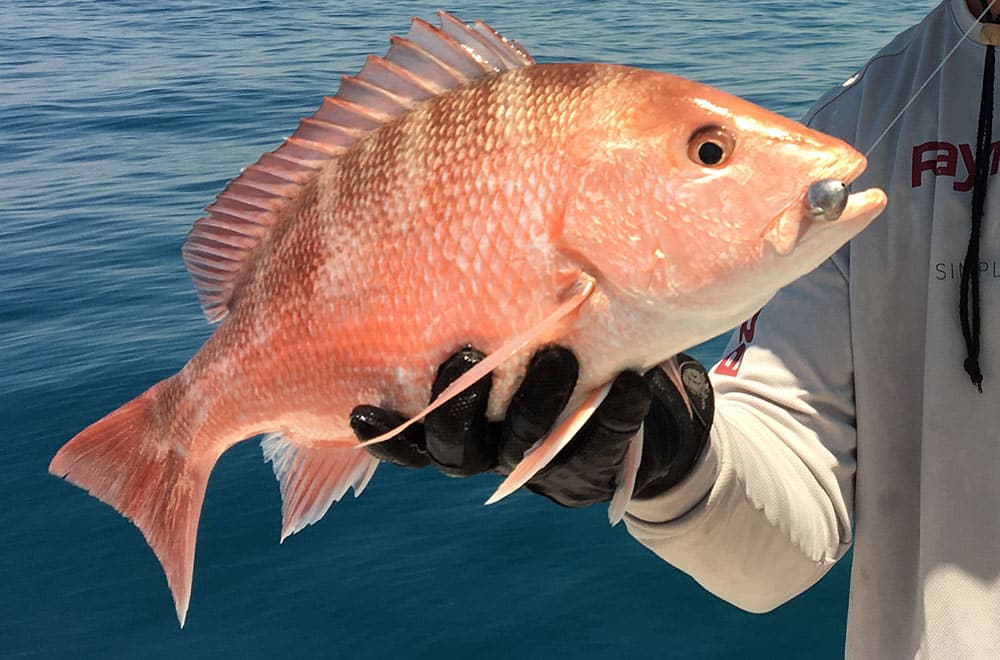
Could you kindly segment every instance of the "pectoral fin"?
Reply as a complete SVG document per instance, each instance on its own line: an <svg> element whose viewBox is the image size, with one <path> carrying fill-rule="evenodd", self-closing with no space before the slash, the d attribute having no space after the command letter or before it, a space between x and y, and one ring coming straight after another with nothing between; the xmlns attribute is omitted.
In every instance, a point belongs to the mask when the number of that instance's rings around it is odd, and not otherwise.
<svg viewBox="0 0 1000 660"><path fill-rule="evenodd" d="M421 411L395 428L363 443L359 446L366 446L382 442L396 436L410 426L440 407L491 372L521 349L550 333L564 318L578 310L592 293L596 285L594 279L588 276L579 281L571 290L571 295L554 311L537 324L507 341L447 387L437 398Z"/></svg>

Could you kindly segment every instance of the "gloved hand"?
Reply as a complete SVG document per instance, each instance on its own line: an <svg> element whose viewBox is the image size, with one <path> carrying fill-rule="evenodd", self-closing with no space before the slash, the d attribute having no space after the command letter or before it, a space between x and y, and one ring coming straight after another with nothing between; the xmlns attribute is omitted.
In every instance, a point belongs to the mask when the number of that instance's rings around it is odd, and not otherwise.
<svg viewBox="0 0 1000 660"><path fill-rule="evenodd" d="M706 443L714 409L714 395L702 365L684 354L677 357L694 415L689 414L678 390L659 367L641 375L627 370L618 376L604 402L566 448L525 486L563 506L576 507L611 500L630 440L645 421L645 437L634 497L650 498L678 484L694 465ZM450 476L464 476L490 471L508 475L528 449L549 431L571 396L579 370L574 354L560 346L541 349L530 362L521 385L512 398L503 422L489 423L485 417L491 381L488 376L395 438L367 448L374 457L408 467L432 465ZM351 425L359 439L366 440L390 430L406 419L400 413L362 404L351 412ZM483 353L467 346L441 365L431 391L433 401L447 386L484 357Z"/></svg>

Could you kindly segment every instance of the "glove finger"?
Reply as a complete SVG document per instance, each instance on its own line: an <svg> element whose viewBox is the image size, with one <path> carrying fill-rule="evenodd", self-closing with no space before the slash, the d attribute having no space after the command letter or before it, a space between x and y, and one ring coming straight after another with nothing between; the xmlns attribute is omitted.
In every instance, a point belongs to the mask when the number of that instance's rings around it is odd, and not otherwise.
<svg viewBox="0 0 1000 660"><path fill-rule="evenodd" d="M424 449L424 438L421 425L413 425L398 435L384 442L365 447L368 452L377 459L394 463L401 466L417 468L427 466L430 462ZM361 441L368 440L391 430L407 419L399 413L368 405L360 405L353 409L350 416L350 426Z"/></svg>
<svg viewBox="0 0 1000 660"><path fill-rule="evenodd" d="M428 414L424 422L426 450L431 460L442 472L451 476L468 476L493 469L497 463L496 435L489 433L486 413L492 377L488 375L481 379L438 409ZM471 347L465 347L445 361L440 367L432 387L432 402L449 385L485 357L483 353Z"/></svg>
<svg viewBox="0 0 1000 660"><path fill-rule="evenodd" d="M548 432L565 407L575 387L578 375L578 363L572 352L566 348L555 346L541 349L531 358L522 382L509 403L501 434L499 452L499 471L508 475L522 459L526 451Z"/></svg>
<svg viewBox="0 0 1000 660"><path fill-rule="evenodd" d="M611 500L617 486L617 480L630 442L639 430L650 409L651 394L645 379L637 372L625 371L616 378L605 400L578 434L547 468L539 473L528 485L529 489L544 495L564 506L578 507Z"/></svg>
<svg viewBox="0 0 1000 660"><path fill-rule="evenodd" d="M650 390L642 375L632 371L626 371L617 376L607 396L587 423L556 460L556 464L563 462L585 462L594 466L620 462L629 441L638 431L649 411L651 398Z"/></svg>

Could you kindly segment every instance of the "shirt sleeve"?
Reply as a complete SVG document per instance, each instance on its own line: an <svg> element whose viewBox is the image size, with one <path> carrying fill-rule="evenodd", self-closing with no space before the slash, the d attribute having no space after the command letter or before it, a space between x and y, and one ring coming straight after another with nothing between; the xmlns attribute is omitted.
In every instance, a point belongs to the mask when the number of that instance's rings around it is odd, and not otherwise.
<svg viewBox="0 0 1000 660"><path fill-rule="evenodd" d="M856 441L847 271L849 247L845 247L816 270L780 291L763 310L734 333L725 356L710 372L716 395L716 412L710 438L700 462L684 482L657 498L630 501L626 521L630 534L662 558L690 575L709 591L743 609L760 613L774 608L811 586L848 550L851 540Z"/></svg>

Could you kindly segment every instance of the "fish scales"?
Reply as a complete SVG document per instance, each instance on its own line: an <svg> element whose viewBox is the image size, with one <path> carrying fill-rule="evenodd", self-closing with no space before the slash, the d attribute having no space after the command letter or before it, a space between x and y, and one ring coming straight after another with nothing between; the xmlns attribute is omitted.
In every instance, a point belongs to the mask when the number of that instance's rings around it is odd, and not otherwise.
<svg viewBox="0 0 1000 660"><path fill-rule="evenodd" d="M527 52L480 23L470 28L443 14L441 31L416 19L407 40L396 38L386 58L373 58L284 143L231 182L189 234L183 253L208 318L222 323L182 370L81 432L58 452L49 468L115 507L138 526L162 563L182 626L189 602L198 519L209 472L228 446L262 433L264 453L279 480L283 503L283 538L317 521L350 488L360 494L379 462L360 449L347 420L356 403L375 403L420 420L438 364L461 346L472 344L490 356L438 398L442 402L491 371L490 416L500 417L534 348L549 342L567 346L580 358L581 374L566 417L498 490L509 493L554 456L600 401L614 375L624 369L647 369L747 318L781 286L814 267L874 218L886 202L880 190L853 194L839 220L822 224L809 219L804 201L808 185L830 177L849 182L864 170L864 158L846 145L721 92L665 74L606 64L534 64Z"/></svg>
<svg viewBox="0 0 1000 660"><path fill-rule="evenodd" d="M566 191L557 188L572 178L571 166L553 148L589 95L577 93L596 77L591 67L553 67L535 75L499 76L438 99L386 126L343 157L328 164L260 251L223 326L184 371L217 379L216 364L226 364L230 399L221 413L246 424L230 433L236 440L274 428L274 419L306 413L321 418L322 436L351 433L346 424L349 411L359 400L372 400L414 414L424 405L436 365L459 346L470 342L487 350L534 323L569 283L564 273L574 265L553 250L546 237ZM262 402L253 392L288 392ZM258 349L233 355L233 344ZM507 112L512 105L528 108L522 113ZM398 382L398 369L414 376Z"/></svg>
<svg viewBox="0 0 1000 660"><path fill-rule="evenodd" d="M533 323L569 283L563 271L574 267L547 242L548 226L557 215L562 183L572 179L568 163L550 147L573 118L568 111L554 119L543 109L572 94L572 85L540 98L530 92L538 83L552 90L563 76L549 70L541 83L526 75L510 81L495 77L469 90L434 101L381 130L359 148L327 166L307 190L295 218L289 217L261 252L232 311L204 356L208 364L227 360L231 343L259 346L260 354L241 356L232 374L235 395L268 426L274 414L237 390L243 377L265 391L264 378L303 379L315 396L272 402L277 410L301 407L331 416L323 429L346 432L347 411L363 397L413 413L424 405L434 368L447 354L468 341L488 349ZM543 108L502 119L504 107L519 96ZM397 368L420 376L399 384L395 378ZM309 348L296 356L273 346ZM344 378L343 369L349 365L359 377ZM452 119L457 115L469 119L465 125ZM235 436L259 430L243 428Z"/></svg>

